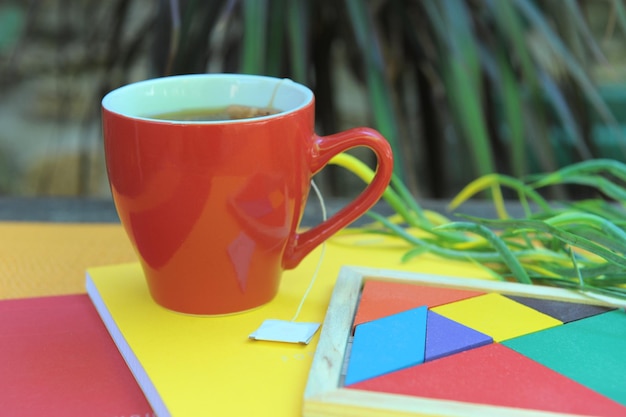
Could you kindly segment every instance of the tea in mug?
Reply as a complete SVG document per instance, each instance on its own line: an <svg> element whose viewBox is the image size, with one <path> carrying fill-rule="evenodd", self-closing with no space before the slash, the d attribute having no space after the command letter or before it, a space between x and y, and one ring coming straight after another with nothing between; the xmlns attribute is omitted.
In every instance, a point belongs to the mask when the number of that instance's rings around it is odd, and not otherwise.
<svg viewBox="0 0 626 417"><path fill-rule="evenodd" d="M190 109L171 112L151 116L149 118L172 121L210 121L231 120L246 119L266 116L278 113L281 111L270 107L257 108L252 106L238 105L231 105L223 108L208 108Z"/></svg>

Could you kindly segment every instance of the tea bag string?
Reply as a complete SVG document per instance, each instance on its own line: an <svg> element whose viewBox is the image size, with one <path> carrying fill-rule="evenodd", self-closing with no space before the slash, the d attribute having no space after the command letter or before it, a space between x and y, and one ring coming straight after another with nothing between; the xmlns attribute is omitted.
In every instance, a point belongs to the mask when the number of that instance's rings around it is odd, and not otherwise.
<svg viewBox="0 0 626 417"><path fill-rule="evenodd" d="M295 314L291 320L292 322L296 321L307 298L315 282L321 268L322 263L324 258L326 246L325 241L321 245L321 250L317 265L309 284L300 302ZM327 213L325 204L324 199L321 192L312 178L311 185L317 197L320 204L322 215L322 221L327 221Z"/></svg>

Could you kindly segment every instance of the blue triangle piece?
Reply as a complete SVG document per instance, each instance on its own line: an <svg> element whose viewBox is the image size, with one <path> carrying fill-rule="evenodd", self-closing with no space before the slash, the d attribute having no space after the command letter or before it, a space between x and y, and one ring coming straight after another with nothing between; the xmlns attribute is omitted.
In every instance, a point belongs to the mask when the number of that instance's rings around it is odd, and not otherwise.
<svg viewBox="0 0 626 417"><path fill-rule="evenodd" d="M492 343L492 338L485 334L443 316L432 311L428 311L425 353L425 361L429 361Z"/></svg>
<svg viewBox="0 0 626 417"><path fill-rule="evenodd" d="M426 337L427 307L423 306L361 324L356 327L345 380L345 386L364 380L419 364L424 362Z"/></svg>

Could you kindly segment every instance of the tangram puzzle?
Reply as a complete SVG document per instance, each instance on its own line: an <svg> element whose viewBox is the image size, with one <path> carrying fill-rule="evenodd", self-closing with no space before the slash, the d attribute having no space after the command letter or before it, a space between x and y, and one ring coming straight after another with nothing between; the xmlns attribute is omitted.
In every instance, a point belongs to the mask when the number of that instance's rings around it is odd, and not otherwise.
<svg viewBox="0 0 626 417"><path fill-rule="evenodd" d="M568 290L518 284L349 268L342 270L331 301L305 393L304 416L367 415L392 415L475 416L626 416L626 314L617 301L593 298Z"/></svg>

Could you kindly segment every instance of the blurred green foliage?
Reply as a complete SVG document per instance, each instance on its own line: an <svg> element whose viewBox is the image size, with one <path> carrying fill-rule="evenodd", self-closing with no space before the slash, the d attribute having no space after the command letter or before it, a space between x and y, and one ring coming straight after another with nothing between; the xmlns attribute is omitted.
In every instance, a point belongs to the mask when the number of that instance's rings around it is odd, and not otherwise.
<svg viewBox="0 0 626 417"><path fill-rule="evenodd" d="M601 156L626 160L626 146L622 125L626 119L626 86L618 76L616 84L602 86L596 68L614 68L613 57L605 54L607 42L622 56L626 29L626 10L622 0L158 0L115 0L105 3L65 0L48 0L25 7L27 32L38 33L32 16L47 3L54 3L60 19L71 14L61 12L74 4L73 15L83 9L86 19L98 15L81 33L60 35L55 47L62 51L78 36L87 47L85 67L99 67L100 80L93 85L97 97L126 82L135 81L137 63L149 55L152 71L144 76L208 72L243 72L291 78L312 88L316 94L318 134L330 134L357 124L367 124L379 130L391 142L396 158L396 173L417 197L450 198L471 179L493 172L522 177L537 171L553 171L560 166ZM0 32L0 42L14 42L16 18L12 9L0 9ZM336 167L328 167L327 188L338 194L349 193L354 183L345 183L346 174ZM70 70L58 68L58 75L74 71L75 65ZM367 161L369 153L358 154ZM12 48L18 56L22 48Z"/></svg>
<svg viewBox="0 0 626 417"><path fill-rule="evenodd" d="M384 134L393 146L397 161L396 172L417 194L439 197L450 195L469 179L495 171L521 177L534 170L551 171L563 163L593 158L599 151L593 141L590 119L595 118L620 142L623 134L615 117L590 76L590 63L607 61L589 26L584 2L539 0L337 0L215 0L211 1L173 1L162 11L170 16L180 15L180 21L172 20L172 50L165 72L214 71L243 72L288 77L313 87L318 99L318 118L320 134L338 130L337 96L344 93L337 78L337 65L345 62L366 93L370 124ZM626 28L624 5L618 0L605 2L620 31ZM338 53L344 54L340 63L336 58ZM623 157L620 146L615 157Z"/></svg>

